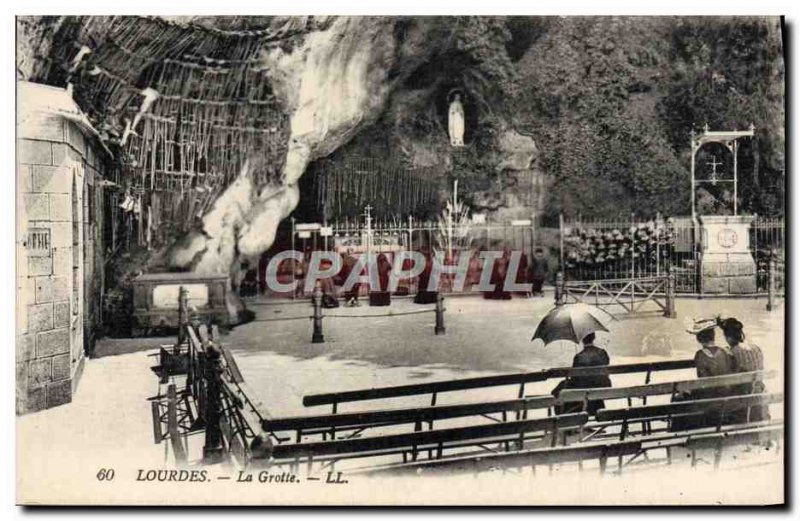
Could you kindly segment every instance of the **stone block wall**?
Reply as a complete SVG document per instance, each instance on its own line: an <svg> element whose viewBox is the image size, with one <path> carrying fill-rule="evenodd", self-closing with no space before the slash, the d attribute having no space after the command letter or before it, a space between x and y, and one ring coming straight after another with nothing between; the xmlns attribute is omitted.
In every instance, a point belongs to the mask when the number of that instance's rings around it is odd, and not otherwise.
<svg viewBox="0 0 800 521"><path fill-rule="evenodd" d="M18 110L17 143L17 298L16 409L18 414L36 411L70 402L84 364L86 325L93 329L98 321L93 317L87 321L86 311L100 306L86 306L86 301L100 301L102 288L94 273L95 257L103 254L99 243L102 209L99 204L91 214L87 206L103 199L97 195L91 202L84 197L90 184L99 191L104 166L96 145L76 123L59 115L39 111L29 114L21 106ZM92 222L86 222L88 214L93 216Z"/></svg>
<svg viewBox="0 0 800 521"><path fill-rule="evenodd" d="M751 294L756 292L756 267L755 262L749 253L741 254L727 254L705 255L701 261L701 275L702 293L715 294Z"/></svg>

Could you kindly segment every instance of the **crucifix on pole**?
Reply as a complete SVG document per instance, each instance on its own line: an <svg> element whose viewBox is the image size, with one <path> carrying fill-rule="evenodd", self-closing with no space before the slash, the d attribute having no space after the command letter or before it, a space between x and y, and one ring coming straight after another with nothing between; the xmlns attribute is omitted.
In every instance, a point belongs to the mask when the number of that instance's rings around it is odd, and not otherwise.
<svg viewBox="0 0 800 521"><path fill-rule="evenodd" d="M372 221L371 210L374 208L370 205L365 206L365 225L366 247L367 255L371 254L372 246L372 237L373 233L372 226Z"/></svg>
<svg viewBox="0 0 800 521"><path fill-rule="evenodd" d="M725 163L716 161L716 156L712 156L712 161L705 163L712 167L711 179L712 185L717 185L717 167L722 165Z"/></svg>
<svg viewBox="0 0 800 521"><path fill-rule="evenodd" d="M716 156L712 156L713 160L707 164L713 167L710 181L714 186L719 182L733 182L733 215L738 215L738 140L743 137L754 137L755 126L751 124L748 130L740 131L736 130L730 131L711 131L706 123L702 133L695 133L693 129L690 134L691 148L691 208L693 220L697 216L696 209L696 186L709 180L696 180L695 162L697 154L701 147L709 143L717 143L723 145L731 152L733 160L733 179L729 181L718 179L716 167L723 163L717 163Z"/></svg>

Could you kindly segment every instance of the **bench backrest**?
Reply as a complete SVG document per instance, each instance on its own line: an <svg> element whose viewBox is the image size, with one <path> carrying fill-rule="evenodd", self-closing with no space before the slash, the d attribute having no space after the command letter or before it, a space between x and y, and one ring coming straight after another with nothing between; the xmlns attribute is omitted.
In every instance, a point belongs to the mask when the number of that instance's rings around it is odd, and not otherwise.
<svg viewBox="0 0 800 521"><path fill-rule="evenodd" d="M777 375L777 371L755 371L750 372L680 381L615 388L563 389L559 395L560 401L566 403L588 400L599 400L616 399L680 393L696 390L747 384L766 379L773 378Z"/></svg>
<svg viewBox="0 0 800 521"><path fill-rule="evenodd" d="M308 395L303 398L304 407L376 399L429 394L450 391L530 383L545 381L552 378L606 374L619 374L684 369L694 367L694 360L669 361L614 365L608 366L577 368L567 367L547 369L541 371L442 381L330 393Z"/></svg>
<svg viewBox="0 0 800 521"><path fill-rule="evenodd" d="M547 377L546 370L514 374L508 374L462 379L396 386L311 395L304 396L303 401L304 406L312 406L375 399L419 395L450 391L499 386L545 381Z"/></svg>
<svg viewBox="0 0 800 521"><path fill-rule="evenodd" d="M784 425L777 425L775 426L765 427L722 433L710 433L693 436L688 439L685 444L686 448L695 450L709 448L717 448L722 444L728 445L739 444L752 444L766 441L767 440L779 440L783 438L784 432Z"/></svg>
<svg viewBox="0 0 800 521"><path fill-rule="evenodd" d="M553 407L559 402L555 397L548 395L518 399L476 403L396 409L389 409L370 411L309 416L301 416L267 419L262 422L262 428L269 432L334 427L346 427L379 424L398 424L437 420L509 411L510 412Z"/></svg>
<svg viewBox="0 0 800 521"><path fill-rule="evenodd" d="M642 450L642 440L626 440L602 443L590 443L577 445L542 448L488 454L461 456L413 462L392 464L372 469L365 469L359 473L369 475L401 475L440 471L455 472L480 472L500 468L516 468L536 465L568 463L614 456L634 455Z"/></svg>
<svg viewBox="0 0 800 521"><path fill-rule="evenodd" d="M560 378L584 376L592 376L606 374L610 375L643 372L653 372L671 370L676 370L694 368L695 364L694 359L686 359L684 360L673 360L657 362L649 362L611 365L607 366L591 367L570 367L552 368L547 370L548 378Z"/></svg>
<svg viewBox="0 0 800 521"><path fill-rule="evenodd" d="M775 393L771 394L758 394L678 402L667 404L637 406L618 409L600 409L595 416L598 421L614 421L647 418L666 417L676 415L695 413L700 413L719 410L731 411L742 408L783 402L783 393Z"/></svg>
<svg viewBox="0 0 800 521"><path fill-rule="evenodd" d="M557 428L576 427L585 424L588 420L587 413L576 413L537 419L514 421L493 424L422 431L412 433L394 434L370 437L317 442L308 442L274 446L272 456L276 459L296 458L395 449L469 440L477 440L495 437L516 435L532 432L553 430Z"/></svg>
<svg viewBox="0 0 800 521"><path fill-rule="evenodd" d="M657 446L640 439L597 443L583 443L578 445L531 449L490 454L459 456L447 458L386 465L362 470L354 473L369 475L419 475L420 473L441 471L452 472L475 472L488 471L498 468L515 468L546 464L554 464L639 454L644 448ZM727 446L781 438L783 434L783 425L777 425L758 428L697 435L688 438L683 435L668 437L662 437L658 447L684 446L688 448L717 448L721 445Z"/></svg>

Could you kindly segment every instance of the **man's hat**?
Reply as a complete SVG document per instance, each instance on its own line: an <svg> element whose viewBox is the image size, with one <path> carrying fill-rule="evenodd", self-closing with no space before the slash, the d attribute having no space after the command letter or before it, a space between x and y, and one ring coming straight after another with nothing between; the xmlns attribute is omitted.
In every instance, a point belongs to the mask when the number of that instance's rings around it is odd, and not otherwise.
<svg viewBox="0 0 800 521"><path fill-rule="evenodd" d="M717 322L715 319L707 318L702 318L700 319L695 319L688 329L686 329L687 333L694 335L701 333L703 331L709 330L717 327Z"/></svg>

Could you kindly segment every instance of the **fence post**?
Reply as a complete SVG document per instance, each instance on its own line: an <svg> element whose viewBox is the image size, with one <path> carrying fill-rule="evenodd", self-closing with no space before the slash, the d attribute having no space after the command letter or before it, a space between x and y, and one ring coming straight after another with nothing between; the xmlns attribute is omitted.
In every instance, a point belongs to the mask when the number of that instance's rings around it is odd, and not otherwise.
<svg viewBox="0 0 800 521"><path fill-rule="evenodd" d="M665 278L665 304L664 317L669 318L677 318L675 306L675 275L672 273L668 273Z"/></svg>
<svg viewBox="0 0 800 521"><path fill-rule="evenodd" d="M768 264L768 299L766 307L766 311L773 311L775 308L775 278L776 262L774 256L771 255Z"/></svg>
<svg viewBox="0 0 800 521"><path fill-rule="evenodd" d="M322 328L322 304L323 294L320 282L317 281L312 295L313 315L313 326L312 343L324 343L324 338Z"/></svg>
<svg viewBox="0 0 800 521"><path fill-rule="evenodd" d="M167 391L168 401L168 430L169 436L173 450L176 463L180 465L186 464L187 460L186 450L181 440L177 417L177 396L175 384L170 384Z"/></svg>
<svg viewBox="0 0 800 521"><path fill-rule="evenodd" d="M554 290L555 298L555 305L560 306L564 304L564 297L563 293L564 289L564 275L562 271L558 271L556 274L555 287L555 292Z"/></svg>
<svg viewBox="0 0 800 521"><path fill-rule="evenodd" d="M559 215L559 268L563 270L564 262L564 217L562 212Z"/></svg>
<svg viewBox="0 0 800 521"><path fill-rule="evenodd" d="M223 458L222 434L220 426L221 408L221 374L220 353L212 344L206 351L204 355L204 376L206 383L205 416L205 443L203 449L203 464L209 464L219 463Z"/></svg>
<svg viewBox="0 0 800 521"><path fill-rule="evenodd" d="M437 296L435 312L435 335L441 335L445 334L446 330L444 323L444 307L443 303L444 299L443 295L439 292Z"/></svg>
<svg viewBox="0 0 800 521"><path fill-rule="evenodd" d="M186 341L186 336L185 329L188 325L189 321L188 304L188 291L184 286L180 286L179 291L179 317L178 340L177 344L178 348Z"/></svg>

